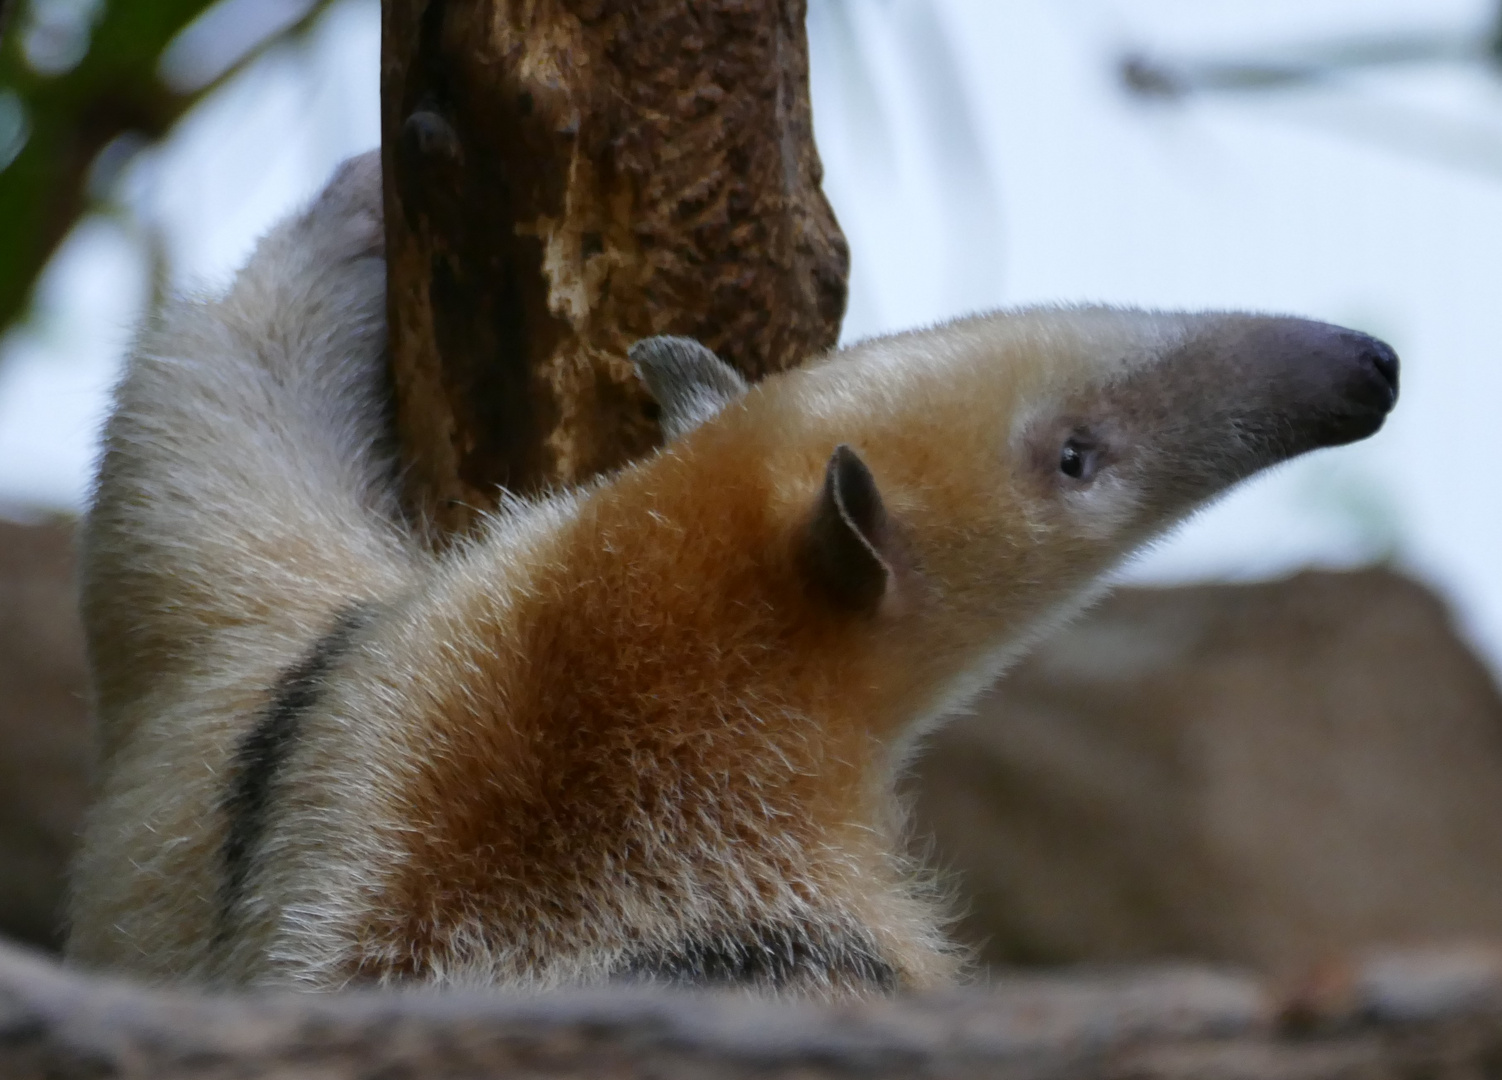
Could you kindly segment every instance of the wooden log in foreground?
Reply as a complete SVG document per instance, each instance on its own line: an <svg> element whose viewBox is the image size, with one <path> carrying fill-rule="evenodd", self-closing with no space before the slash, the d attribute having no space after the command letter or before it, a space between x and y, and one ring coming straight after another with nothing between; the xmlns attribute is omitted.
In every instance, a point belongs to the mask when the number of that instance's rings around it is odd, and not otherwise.
<svg viewBox="0 0 1502 1080"><path fill-rule="evenodd" d="M385 0L383 31L382 95L391 339L398 426L414 499L446 530L462 529L476 508L494 505L497 484L522 492L584 480L651 450L659 438L652 404L632 376L625 351L639 337L668 332L698 337L752 379L793 365L836 342L846 296L847 248L820 186L822 171L812 137L803 0L537 0Z"/></svg>
<svg viewBox="0 0 1502 1080"><path fill-rule="evenodd" d="M1230 1080L1395 1080L1400 1077L1458 1080L1494 1075L1502 1056L1502 956L1486 950L1418 952L1374 958L1349 970L1335 998L1303 995L1292 1033L1261 986L1249 978L1193 968L1132 969L1118 974L1037 975L1006 978L985 992L840 1004L778 1003L727 995L683 995L642 988L537 996L432 992L219 996L154 990L72 972L31 954L0 945L0 1076L18 1080L99 1077L203 1078L588 1077L718 1080L789 1078L1006 1077L1015 1080Z"/></svg>

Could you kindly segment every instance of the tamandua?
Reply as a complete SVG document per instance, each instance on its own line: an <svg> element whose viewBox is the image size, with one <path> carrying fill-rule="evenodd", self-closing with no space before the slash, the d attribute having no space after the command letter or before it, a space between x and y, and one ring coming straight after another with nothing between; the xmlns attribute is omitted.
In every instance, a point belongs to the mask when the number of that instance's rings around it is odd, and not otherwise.
<svg viewBox="0 0 1502 1080"><path fill-rule="evenodd" d="M374 155L348 163L312 207L271 231L223 297L173 301L145 333L120 387L82 543L82 601L97 699L102 781L73 877L71 959L156 979L328 989L359 983L472 984L531 988L634 980L828 996L935 985L957 971L933 885L903 855L893 780L922 732L965 702L1038 637L1085 604L1124 557L1242 479L1290 456L1371 436L1396 402L1398 361L1390 347L1361 333L1295 318L1065 306L995 313L862 343L750 386L696 342L652 338L634 351L672 440L652 457L579 489L503 504L473 538L437 555L402 515L386 378L380 175Z"/></svg>

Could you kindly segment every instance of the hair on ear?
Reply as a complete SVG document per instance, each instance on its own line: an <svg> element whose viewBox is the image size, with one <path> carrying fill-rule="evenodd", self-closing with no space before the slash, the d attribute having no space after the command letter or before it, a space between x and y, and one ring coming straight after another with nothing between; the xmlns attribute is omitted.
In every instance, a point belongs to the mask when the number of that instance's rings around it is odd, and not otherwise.
<svg viewBox="0 0 1502 1080"><path fill-rule="evenodd" d="M845 443L837 447L826 464L825 479L805 535L805 557L812 585L844 609L854 611L874 611L890 589L893 567L890 559L891 531L885 506L873 475L858 454Z"/></svg>
<svg viewBox="0 0 1502 1080"><path fill-rule="evenodd" d="M675 440L716 415L729 403L745 393L748 385L742 376L701 343L690 338L664 335L643 339L632 346L628 354L639 375L662 409L661 424L666 440Z"/></svg>

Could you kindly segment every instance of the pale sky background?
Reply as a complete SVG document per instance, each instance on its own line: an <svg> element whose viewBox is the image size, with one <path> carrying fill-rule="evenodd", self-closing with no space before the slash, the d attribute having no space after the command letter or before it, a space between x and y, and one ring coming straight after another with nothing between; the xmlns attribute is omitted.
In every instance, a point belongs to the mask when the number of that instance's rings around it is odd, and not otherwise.
<svg viewBox="0 0 1502 1080"><path fill-rule="evenodd" d="M983 308L1041 302L1099 301L1160 307L1230 307L1282 311L1353 325L1391 340L1404 360L1402 402L1383 433L1362 445L1314 455L1245 486L1126 570L1126 580L1158 582L1275 577L1305 566L1353 566L1387 557L1441 590L1494 670L1502 671L1502 567L1495 538L1502 521L1502 473L1488 456L1502 380L1502 76L1477 62L1376 69L1307 89L1151 103L1125 94L1115 73L1123 52L1246 59L1349 36L1402 32L1478 40L1496 14L1489 0L809 0L814 109L828 192L854 252L847 339L904 328ZM138 221L159 222L177 287L221 288L263 230L319 187L338 160L377 143L378 0L340 0L305 43L271 53L190 117L167 143L104 184L120 209L81 225L47 273L32 322L0 344L0 512L19 517L82 506L107 394L145 299L145 265ZM296 0L228 0L220 17L296 8Z"/></svg>

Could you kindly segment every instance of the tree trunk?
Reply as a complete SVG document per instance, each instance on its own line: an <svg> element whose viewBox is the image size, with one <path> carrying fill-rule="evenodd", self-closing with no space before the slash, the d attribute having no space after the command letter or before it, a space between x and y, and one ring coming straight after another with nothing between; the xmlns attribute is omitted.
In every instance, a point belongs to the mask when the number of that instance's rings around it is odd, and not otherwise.
<svg viewBox="0 0 1502 1080"><path fill-rule="evenodd" d="M697 337L753 380L834 345L845 302L848 249L820 188L821 168L812 139L803 0L385 0L382 93L392 355L399 433L409 470L411 500L447 531L461 529L497 496L497 484L521 493L578 481L631 460L657 444L655 409L624 358L635 339L667 332Z"/></svg>

